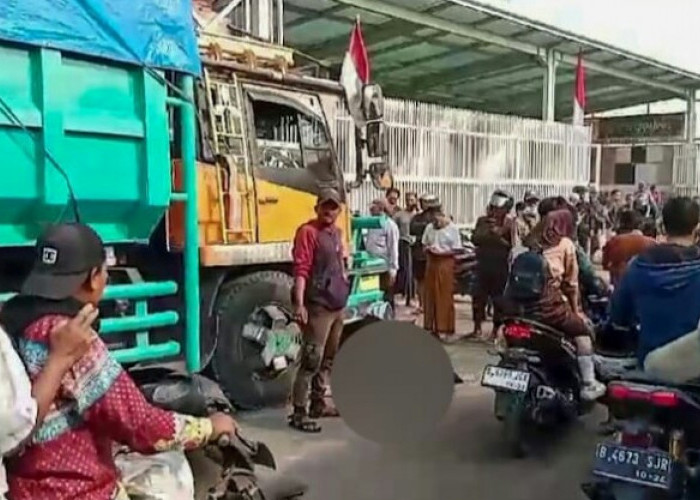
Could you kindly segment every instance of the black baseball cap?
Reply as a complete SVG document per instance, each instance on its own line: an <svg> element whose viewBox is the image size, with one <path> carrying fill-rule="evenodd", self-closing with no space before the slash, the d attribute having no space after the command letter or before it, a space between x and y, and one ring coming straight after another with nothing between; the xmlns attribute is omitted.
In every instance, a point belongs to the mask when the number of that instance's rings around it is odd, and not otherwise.
<svg viewBox="0 0 700 500"><path fill-rule="evenodd" d="M322 205L330 202L334 203L339 206L340 206L342 202L341 197L339 193L336 189L330 188L323 188L319 194L317 200L317 205Z"/></svg>
<svg viewBox="0 0 700 500"><path fill-rule="evenodd" d="M105 249L101 238L91 227L78 223L69 223L51 226L37 240L35 248L36 253L34 265L32 270L22 286L21 293L25 295L57 300L68 298L77 292L86 280L92 269L102 266L106 259Z"/></svg>

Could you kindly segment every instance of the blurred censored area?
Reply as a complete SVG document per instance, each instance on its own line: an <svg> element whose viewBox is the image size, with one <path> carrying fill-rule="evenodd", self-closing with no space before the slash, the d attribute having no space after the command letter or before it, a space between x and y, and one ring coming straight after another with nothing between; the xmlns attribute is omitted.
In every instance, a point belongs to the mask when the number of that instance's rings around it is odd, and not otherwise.
<svg viewBox="0 0 700 500"><path fill-rule="evenodd" d="M439 341L420 327L409 323L394 321L380 321L364 327L354 333L343 345L336 357L331 378L333 399L345 423L355 432L365 438L384 445L403 445L422 440L430 435L438 426L452 401L454 389L453 368L448 355Z"/></svg>

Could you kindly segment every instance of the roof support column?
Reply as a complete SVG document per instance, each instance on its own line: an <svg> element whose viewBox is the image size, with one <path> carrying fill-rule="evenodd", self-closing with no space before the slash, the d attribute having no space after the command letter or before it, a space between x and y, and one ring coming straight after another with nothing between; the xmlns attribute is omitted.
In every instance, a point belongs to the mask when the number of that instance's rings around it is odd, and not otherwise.
<svg viewBox="0 0 700 500"><path fill-rule="evenodd" d="M696 125L697 121L696 104L696 90L689 90L687 98L686 125L686 139L689 144L693 144L695 140L696 136Z"/></svg>
<svg viewBox="0 0 700 500"><path fill-rule="evenodd" d="M542 116L543 121L553 122L555 118L556 86L556 76L558 61L554 49L548 49L544 55L540 56L544 64L544 68Z"/></svg>

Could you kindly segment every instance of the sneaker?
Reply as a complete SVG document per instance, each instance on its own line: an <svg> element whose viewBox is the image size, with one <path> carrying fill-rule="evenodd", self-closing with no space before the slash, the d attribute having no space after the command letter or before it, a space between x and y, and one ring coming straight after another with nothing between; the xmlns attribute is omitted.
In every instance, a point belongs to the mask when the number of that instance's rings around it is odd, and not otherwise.
<svg viewBox="0 0 700 500"><path fill-rule="evenodd" d="M584 385L581 390L581 398L588 401L594 401L606 394L606 385L596 380L590 383Z"/></svg>

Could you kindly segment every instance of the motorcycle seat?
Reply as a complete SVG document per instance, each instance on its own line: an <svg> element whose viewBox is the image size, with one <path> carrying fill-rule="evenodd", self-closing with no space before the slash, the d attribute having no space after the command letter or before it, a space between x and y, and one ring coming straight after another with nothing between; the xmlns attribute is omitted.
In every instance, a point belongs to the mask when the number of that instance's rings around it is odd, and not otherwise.
<svg viewBox="0 0 700 500"><path fill-rule="evenodd" d="M255 473L258 474L258 486L265 500L291 500L303 496L308 490L308 485L301 481L293 477L277 473Z"/></svg>
<svg viewBox="0 0 700 500"><path fill-rule="evenodd" d="M621 375L619 379L620 381L667 387L681 390L685 392L693 393L695 395L700 395L700 381L691 381L680 383L669 382L652 376L641 370L631 370Z"/></svg>

